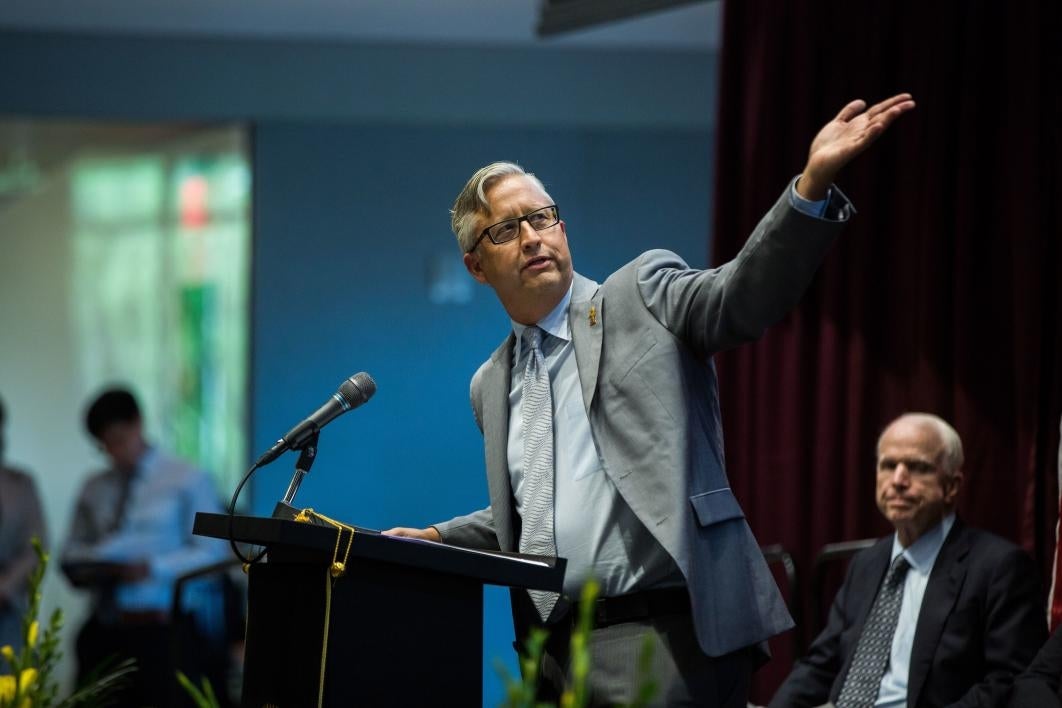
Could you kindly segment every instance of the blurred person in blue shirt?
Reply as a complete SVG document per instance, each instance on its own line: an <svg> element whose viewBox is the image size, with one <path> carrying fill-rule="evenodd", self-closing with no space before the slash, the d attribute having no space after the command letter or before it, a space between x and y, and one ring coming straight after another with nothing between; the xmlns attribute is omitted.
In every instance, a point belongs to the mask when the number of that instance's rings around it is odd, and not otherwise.
<svg viewBox="0 0 1062 708"><path fill-rule="evenodd" d="M122 703L132 705L169 705L174 695L175 677L170 651L173 638L196 650L181 653L199 660L197 664L179 667L191 673L211 672L205 664L213 646L224 652L221 584L211 578L185 584L180 604L185 613L175 623L171 613L176 579L185 574L228 558L224 542L192 535L195 512L219 512L220 504L207 473L150 445L145 439L139 405L130 391L119 388L104 391L88 406L86 428L110 462L110 468L89 477L81 489L62 553L62 568L73 585L92 592L92 613L78 635L77 646L79 683L108 658L136 658L139 668Z"/></svg>

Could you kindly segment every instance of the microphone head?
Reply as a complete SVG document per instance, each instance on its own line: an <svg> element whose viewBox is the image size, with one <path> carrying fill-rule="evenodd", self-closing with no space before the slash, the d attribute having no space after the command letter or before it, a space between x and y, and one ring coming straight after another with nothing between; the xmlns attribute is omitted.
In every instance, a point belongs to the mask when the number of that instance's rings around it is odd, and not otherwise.
<svg viewBox="0 0 1062 708"><path fill-rule="evenodd" d="M350 408L353 408L361 405L374 395L376 391L376 385L371 376L364 372L360 372L350 377L341 384L338 391L339 396L343 398Z"/></svg>

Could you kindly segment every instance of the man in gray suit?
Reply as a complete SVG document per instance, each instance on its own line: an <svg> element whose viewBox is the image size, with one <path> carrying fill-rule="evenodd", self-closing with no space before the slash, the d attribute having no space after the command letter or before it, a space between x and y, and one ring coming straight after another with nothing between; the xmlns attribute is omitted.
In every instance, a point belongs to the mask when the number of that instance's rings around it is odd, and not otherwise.
<svg viewBox="0 0 1062 708"><path fill-rule="evenodd" d="M862 100L849 103L813 140L806 168L764 218L733 262L712 270L692 270L674 253L649 250L599 284L574 273L560 211L539 180L513 163L492 163L474 174L454 203L452 224L471 276L494 289L514 329L471 380L474 414L484 436L490 507L425 529L394 528L385 533L507 551L547 548L569 561L562 596L513 592L514 618L519 636L531 624L545 624L553 633L540 671L549 688L559 693L564 684L567 636L579 588L592 576L602 585L591 642L590 686L595 705L629 702L636 694L638 652L647 638L654 643L652 673L659 686L656 698L666 705L744 706L758 645L793 625L726 477L713 353L753 339L795 305L852 208L832 184L835 173L915 103L904 93L866 109ZM526 410L543 408L553 436L536 434L540 419ZM545 393L535 383L548 375Z"/></svg>

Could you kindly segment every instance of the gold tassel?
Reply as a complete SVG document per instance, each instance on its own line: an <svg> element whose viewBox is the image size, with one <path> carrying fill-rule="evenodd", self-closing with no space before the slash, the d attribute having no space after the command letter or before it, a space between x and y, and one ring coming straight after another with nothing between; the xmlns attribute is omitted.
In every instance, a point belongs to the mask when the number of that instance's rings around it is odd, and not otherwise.
<svg viewBox="0 0 1062 708"><path fill-rule="evenodd" d="M354 528L316 512L311 508L306 508L299 512L294 520L301 523L312 523L314 519L320 520L333 527L337 530L336 543L333 554L333 559L330 569L331 577L335 579L344 575L352 546L355 532ZM343 531L349 532L349 538L341 561L340 558L340 547Z"/></svg>

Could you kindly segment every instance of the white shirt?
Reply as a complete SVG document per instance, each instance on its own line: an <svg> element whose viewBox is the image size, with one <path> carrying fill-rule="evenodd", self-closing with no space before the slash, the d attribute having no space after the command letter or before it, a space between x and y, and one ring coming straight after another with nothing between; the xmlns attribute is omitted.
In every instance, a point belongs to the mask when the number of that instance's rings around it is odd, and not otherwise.
<svg viewBox="0 0 1062 708"><path fill-rule="evenodd" d="M112 470L90 478L82 488L63 553L63 561L107 561L125 563L148 561L149 576L137 582L121 583L113 590L116 609L134 611L149 610L170 612L175 580L184 573L228 558L228 548L224 541L192 535L191 531L196 511L217 512L221 510L213 485L206 474L183 461L150 448L140 460L129 490L129 496L120 527L113 529L122 484L121 473ZM183 601L184 610L197 614L211 611L216 590L214 583L196 581L186 585Z"/></svg>

